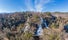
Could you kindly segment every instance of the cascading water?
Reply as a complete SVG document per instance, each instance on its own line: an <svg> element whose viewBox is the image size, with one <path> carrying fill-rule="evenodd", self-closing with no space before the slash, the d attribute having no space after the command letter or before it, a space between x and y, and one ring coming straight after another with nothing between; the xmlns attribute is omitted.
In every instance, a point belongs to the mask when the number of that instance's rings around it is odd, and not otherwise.
<svg viewBox="0 0 68 40"><path fill-rule="evenodd" d="M43 22L45 26L45 28L49 28L48 27L46 20L42 20L44 19L41 17L40 18L40 22L42 23L39 24L37 24L37 29L35 31L35 36L38 36L43 35L43 28L42 24ZM29 30L30 28L28 23L27 22L24 30L24 32L25 32ZM29 18L28 17L28 19L29 19ZM27 19L27 21L28 21L28 20Z"/></svg>
<svg viewBox="0 0 68 40"><path fill-rule="evenodd" d="M42 17L40 17L41 21L41 24L44 24L46 29L47 27L48 29L47 21L46 23L46 18L44 21Z"/></svg>
<svg viewBox="0 0 68 40"><path fill-rule="evenodd" d="M45 27L48 28L48 26L46 22L46 21L45 19L45 23L42 17L40 17L41 25L40 23L37 28L35 34L37 36L43 35L43 28L41 24L43 23L44 23Z"/></svg>
<svg viewBox="0 0 68 40"><path fill-rule="evenodd" d="M43 35L43 30L41 25L38 25L38 28L36 30L36 34L34 35L38 36Z"/></svg>
<svg viewBox="0 0 68 40"><path fill-rule="evenodd" d="M41 23L43 23L43 19L44 18L40 17Z"/></svg>
<svg viewBox="0 0 68 40"><path fill-rule="evenodd" d="M64 27L65 32L68 33L68 25L67 23Z"/></svg>
<svg viewBox="0 0 68 40"><path fill-rule="evenodd" d="M46 28L48 28L48 21L47 20L42 18L41 16L40 19L40 24L37 24L37 29L35 31L35 35L38 36L43 34L43 27ZM27 24L24 30L24 32L29 30L30 28L28 23L25 24ZM29 18L27 20L29 23ZM41 25L44 24L44 26Z"/></svg>
<svg viewBox="0 0 68 40"><path fill-rule="evenodd" d="M44 24L46 28L48 28L48 24L47 26L46 20L45 20Z"/></svg>

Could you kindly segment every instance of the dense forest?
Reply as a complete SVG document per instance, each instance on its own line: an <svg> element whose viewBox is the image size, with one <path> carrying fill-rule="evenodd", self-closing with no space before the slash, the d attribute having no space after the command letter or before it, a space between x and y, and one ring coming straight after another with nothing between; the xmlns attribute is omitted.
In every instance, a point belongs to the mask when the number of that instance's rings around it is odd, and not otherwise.
<svg viewBox="0 0 68 40"><path fill-rule="evenodd" d="M68 14L67 13L57 12L15 12L13 13L6 13L0 14L0 40L64 40L68 39L68 15L67 17Z"/></svg>

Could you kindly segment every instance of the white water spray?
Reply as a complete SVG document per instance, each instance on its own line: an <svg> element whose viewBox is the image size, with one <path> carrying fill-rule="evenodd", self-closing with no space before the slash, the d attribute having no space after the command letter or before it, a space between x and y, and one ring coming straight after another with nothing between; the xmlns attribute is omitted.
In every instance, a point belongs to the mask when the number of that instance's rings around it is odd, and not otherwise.
<svg viewBox="0 0 68 40"><path fill-rule="evenodd" d="M43 34L43 30L41 25L38 25L37 33L36 36L44 35Z"/></svg>

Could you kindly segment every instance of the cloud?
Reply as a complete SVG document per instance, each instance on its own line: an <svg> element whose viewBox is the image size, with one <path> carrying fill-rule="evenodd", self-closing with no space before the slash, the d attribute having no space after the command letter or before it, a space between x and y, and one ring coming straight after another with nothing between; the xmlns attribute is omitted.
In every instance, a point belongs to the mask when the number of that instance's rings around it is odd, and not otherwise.
<svg viewBox="0 0 68 40"><path fill-rule="evenodd" d="M26 5L28 11L29 10L29 11L38 11L41 12L44 9L44 5L45 5L53 1L53 0L34 0L34 1L33 0L25 0L25 5ZM34 2L32 3L32 1ZM33 3L35 3L33 4ZM34 5L34 6L33 6Z"/></svg>
<svg viewBox="0 0 68 40"><path fill-rule="evenodd" d="M34 8L32 6L32 0L25 0L25 4L26 6L28 11L34 11Z"/></svg>
<svg viewBox="0 0 68 40"><path fill-rule="evenodd" d="M38 11L42 11L44 7L44 5L52 1L50 0L35 0L35 10Z"/></svg>

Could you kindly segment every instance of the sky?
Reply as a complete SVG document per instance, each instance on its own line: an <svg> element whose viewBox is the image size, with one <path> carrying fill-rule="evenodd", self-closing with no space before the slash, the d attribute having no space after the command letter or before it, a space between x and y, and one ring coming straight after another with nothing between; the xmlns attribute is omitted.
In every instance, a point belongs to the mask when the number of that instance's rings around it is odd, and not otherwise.
<svg viewBox="0 0 68 40"><path fill-rule="evenodd" d="M68 12L68 0L0 0L0 13L3 12L18 12L27 11L31 11L44 12Z"/></svg>

